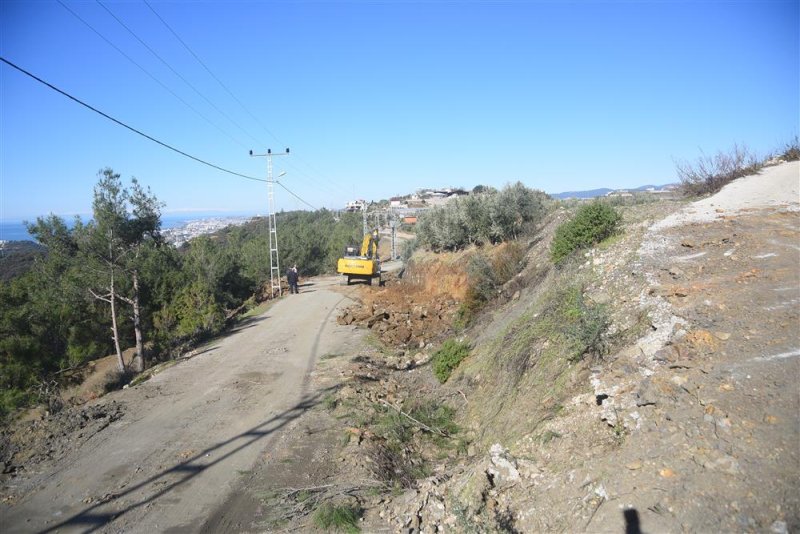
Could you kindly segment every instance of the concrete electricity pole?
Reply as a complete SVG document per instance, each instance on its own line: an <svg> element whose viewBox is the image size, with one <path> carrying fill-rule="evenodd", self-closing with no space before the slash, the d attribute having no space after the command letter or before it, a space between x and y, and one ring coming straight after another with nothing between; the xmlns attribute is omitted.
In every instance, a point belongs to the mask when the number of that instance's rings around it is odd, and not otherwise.
<svg viewBox="0 0 800 534"><path fill-rule="evenodd" d="M270 253L270 275L271 297L275 298L276 288L278 297L282 295L281 284L281 275L279 263L279 257L275 214L274 195L272 172L272 156L280 156L289 155L290 151L287 147L285 153L272 153L270 148L266 154L254 154L251 149L249 153L251 157L266 157L267 161L268 212L269 243Z"/></svg>

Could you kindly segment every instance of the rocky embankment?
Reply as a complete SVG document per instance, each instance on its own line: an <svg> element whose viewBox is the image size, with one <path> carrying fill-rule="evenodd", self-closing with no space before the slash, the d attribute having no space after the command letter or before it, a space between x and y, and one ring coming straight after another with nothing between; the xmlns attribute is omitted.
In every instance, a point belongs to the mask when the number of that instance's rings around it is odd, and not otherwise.
<svg viewBox="0 0 800 534"><path fill-rule="evenodd" d="M473 528L526 532L558 531L625 532L732 531L791 532L800 528L800 405L796 380L800 373L800 217L797 188L800 165L795 161L733 183L717 195L677 210L675 206L647 205L625 209L625 232L621 238L587 253L577 272L587 280L586 296L610 309L609 343L614 349L600 360L581 363L566 371L568 393L542 420L530 421L529 430L511 435L495 429L497 441L484 434L466 457L453 461L368 517L409 533ZM498 411L507 421L518 405L517 422L530 418L530 396L540 394L542 404L555 402L534 390L526 391L526 399L495 384ZM465 372L444 390L463 394L467 413L480 413L472 398L491 399L480 386L481 372ZM542 288L528 287L508 307L531 307ZM492 419L460 421L469 429L492 428ZM623 334L631 340L614 344L614 336ZM523 314L497 310L492 317ZM496 331L487 317L481 328ZM481 369L479 362L467 362L470 369Z"/></svg>

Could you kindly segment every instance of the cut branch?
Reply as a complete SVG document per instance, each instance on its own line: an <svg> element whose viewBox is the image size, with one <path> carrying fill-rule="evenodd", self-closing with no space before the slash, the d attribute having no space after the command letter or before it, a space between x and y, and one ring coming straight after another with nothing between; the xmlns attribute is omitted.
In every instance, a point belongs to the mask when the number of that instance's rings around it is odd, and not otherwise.
<svg viewBox="0 0 800 534"><path fill-rule="evenodd" d="M449 437L449 434L438 428L428 426L414 418L397 407L384 400L381 400L381 404L382 403L391 408L395 410L400 414L407 418L421 428L431 433L435 433L440 435L444 437Z"/></svg>

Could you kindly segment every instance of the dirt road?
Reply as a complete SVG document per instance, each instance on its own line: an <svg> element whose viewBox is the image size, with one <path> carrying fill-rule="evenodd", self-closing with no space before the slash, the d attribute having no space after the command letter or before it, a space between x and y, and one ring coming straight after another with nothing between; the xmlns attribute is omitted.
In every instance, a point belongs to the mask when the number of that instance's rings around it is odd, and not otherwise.
<svg viewBox="0 0 800 534"><path fill-rule="evenodd" d="M328 353L342 352L359 333L336 325L336 309L348 303L347 298L331 289L339 279L327 278L304 284L299 295L286 295L263 314L238 327L233 333L204 347L195 356L159 374L143 384L101 398L98 403L120 402L125 415L56 462L39 464L40 472L13 479L4 490L16 496L12 507L4 503L0 509L0 523L4 532L158 532L197 531L264 451L274 445L285 427L316 402L324 392L309 392L308 377L318 359Z"/></svg>

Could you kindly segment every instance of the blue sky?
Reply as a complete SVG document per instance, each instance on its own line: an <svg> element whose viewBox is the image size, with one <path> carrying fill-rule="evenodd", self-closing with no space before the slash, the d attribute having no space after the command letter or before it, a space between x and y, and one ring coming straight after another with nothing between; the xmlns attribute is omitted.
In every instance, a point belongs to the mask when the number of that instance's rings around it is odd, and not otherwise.
<svg viewBox="0 0 800 534"><path fill-rule="evenodd" d="M664 2L436 2L432 1L392 2L217 2L148 0L150 5L233 94L235 100L183 46L143 1L60 1L95 29L90 29L58 1L0 0L0 51L3 57L102 111L178 149L235 172L265 178L266 160L248 157L248 150L292 148L290 157L273 158L274 172L287 172L280 182L313 207L339 208L352 198L381 199L427 187L491 185L499 187L514 180L548 192L675 182L674 159L685 160L743 143L762 155L798 136L800 116L800 10L798 1ZM213 210L266 213L267 185L218 172L171 152L99 116L6 65L0 63L0 219L12 220L52 214L90 213L93 188L100 168L111 167L126 179L135 176L166 203L165 212ZM308 209L308 205L276 186L277 209ZM109 10L165 61L160 61L109 14ZM151 75L147 75L93 31L100 33Z"/></svg>

